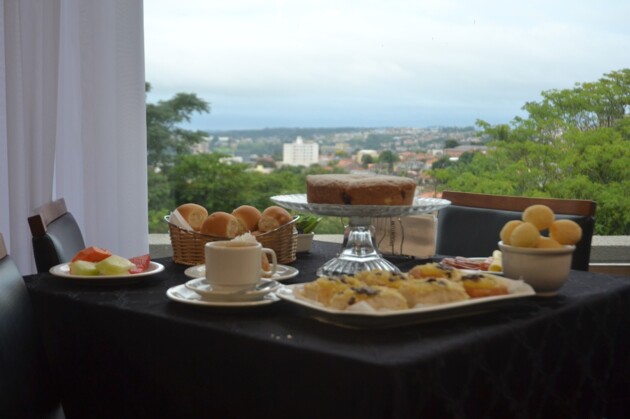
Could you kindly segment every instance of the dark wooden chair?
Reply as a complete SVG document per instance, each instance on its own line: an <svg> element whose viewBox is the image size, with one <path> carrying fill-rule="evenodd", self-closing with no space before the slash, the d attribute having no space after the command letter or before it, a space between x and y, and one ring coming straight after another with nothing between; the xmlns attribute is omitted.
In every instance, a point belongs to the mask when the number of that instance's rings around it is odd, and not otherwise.
<svg viewBox="0 0 630 419"><path fill-rule="evenodd" d="M32 235L33 252L38 272L48 272L51 267L63 263L69 262L78 251L84 249L85 245L81 230L72 215L67 209L64 198L43 205L35 210L35 214L29 217L28 221Z"/></svg>
<svg viewBox="0 0 630 419"><path fill-rule="evenodd" d="M497 249L500 231L507 221L521 219L522 211L532 204L543 204L549 206L555 213L557 219L572 219L582 227L583 235L573 255L572 269L588 271L595 218L596 202L588 200L575 200L544 198L536 198L443 191L442 198L451 201L451 205L439 211L438 220L436 251L438 255L473 257L490 256Z"/></svg>
<svg viewBox="0 0 630 419"><path fill-rule="evenodd" d="M0 418L44 418L59 419L65 417L49 366L40 334L35 322L30 298L24 281L15 264L7 253L3 238L0 233Z"/></svg>

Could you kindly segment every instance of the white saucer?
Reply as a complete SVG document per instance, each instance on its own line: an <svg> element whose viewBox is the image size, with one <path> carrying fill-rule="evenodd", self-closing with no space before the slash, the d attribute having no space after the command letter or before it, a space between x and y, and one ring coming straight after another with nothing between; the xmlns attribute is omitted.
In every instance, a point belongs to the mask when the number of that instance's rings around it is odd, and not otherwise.
<svg viewBox="0 0 630 419"><path fill-rule="evenodd" d="M294 267L278 264L276 273L272 277L267 279L272 279L276 281L280 281L292 278L298 275L299 271ZM191 278L198 278L205 277L205 265L201 264L187 268L184 272L185 275Z"/></svg>
<svg viewBox="0 0 630 419"><path fill-rule="evenodd" d="M168 298L174 301L188 304L213 307L239 308L246 307L250 307L271 304L281 300L273 293L269 293L265 295L261 299L250 301L234 301L212 300L204 299L198 294L186 288L185 284L181 284L168 289L166 293Z"/></svg>
<svg viewBox="0 0 630 419"><path fill-rule="evenodd" d="M266 295L276 290L281 285L274 280L261 279L255 288L243 292L227 291L218 291L213 289L211 285L207 282L206 278L197 278L189 281L184 284L186 288L198 294L207 300L219 301L247 301L260 300ZM263 289L255 289L259 287Z"/></svg>

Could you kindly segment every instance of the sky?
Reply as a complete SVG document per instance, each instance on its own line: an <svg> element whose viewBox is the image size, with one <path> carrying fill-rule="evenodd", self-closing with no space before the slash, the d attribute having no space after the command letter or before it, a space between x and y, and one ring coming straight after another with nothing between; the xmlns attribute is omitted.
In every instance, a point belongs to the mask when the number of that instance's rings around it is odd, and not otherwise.
<svg viewBox="0 0 630 419"><path fill-rule="evenodd" d="M517 116L526 116L521 109L526 102L539 101L544 90L572 88L576 83L596 81L609 72L630 67L630 0L518 0L292 0L144 0L145 74L153 89L146 99L152 103L170 98L178 92L194 93L212 106L210 114L194 115L187 128L207 130L256 129L279 127L389 127L473 126L478 118L492 124L508 123Z"/></svg>

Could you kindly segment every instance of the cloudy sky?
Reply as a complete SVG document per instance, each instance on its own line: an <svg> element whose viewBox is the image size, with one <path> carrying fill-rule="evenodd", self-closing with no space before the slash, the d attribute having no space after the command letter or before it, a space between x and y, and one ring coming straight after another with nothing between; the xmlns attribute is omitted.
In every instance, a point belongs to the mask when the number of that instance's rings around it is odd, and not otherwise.
<svg viewBox="0 0 630 419"><path fill-rule="evenodd" d="M144 0L146 77L154 89L147 99L151 102L169 98L178 92L192 92L212 104L212 113L194 117L191 128L213 130L277 127L401 126L424 127L433 125L470 126L479 118L492 123L505 123L522 114L523 103L539 100L542 90L570 88L577 82L596 81L606 73L630 67L630 0L517 0L184 0Z"/></svg>

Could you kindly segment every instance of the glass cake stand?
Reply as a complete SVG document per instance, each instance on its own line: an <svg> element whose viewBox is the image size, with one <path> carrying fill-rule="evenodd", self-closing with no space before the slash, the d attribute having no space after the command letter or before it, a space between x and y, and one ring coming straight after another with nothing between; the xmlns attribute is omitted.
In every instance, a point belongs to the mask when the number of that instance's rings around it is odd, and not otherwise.
<svg viewBox="0 0 630 419"><path fill-rule="evenodd" d="M433 212L450 205L450 201L436 198L415 198L413 205L405 206L313 204L307 202L306 194L283 195L272 196L271 200L282 207L292 210L326 216L349 217L349 224L344 234L344 241L341 252L318 269L317 276L352 275L361 271L381 270L395 272L400 272L396 266L384 259L378 251L374 239L374 228L371 222L371 218L404 216Z"/></svg>

